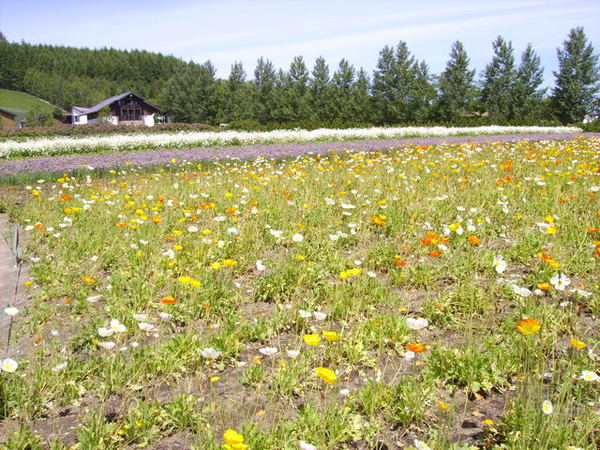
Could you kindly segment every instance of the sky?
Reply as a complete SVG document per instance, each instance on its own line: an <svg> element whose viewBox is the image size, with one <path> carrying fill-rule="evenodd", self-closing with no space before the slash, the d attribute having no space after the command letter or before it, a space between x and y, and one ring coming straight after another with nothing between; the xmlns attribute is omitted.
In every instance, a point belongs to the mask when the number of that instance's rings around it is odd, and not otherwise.
<svg viewBox="0 0 600 450"><path fill-rule="evenodd" d="M316 58L321 55L326 59L332 73L341 58L345 58L357 68L362 67L371 73L376 66L379 52L386 45L394 46L403 39L415 57L428 63L432 73L440 74L448 60L451 45L456 40L462 41L478 76L492 58L492 41L499 35L512 42L517 60L529 42L541 57L547 86L554 85L552 71L557 69L556 48L561 46L571 28L583 25L587 36L600 53L600 0L511 0L493 1L471 0L437 1L372 0L368 1L346 0L195 0L106 0L98 1L0 0L0 29L10 41L15 41L94 48L142 49L171 55L200 63L210 59L216 68L218 77L227 78L233 61L241 61L251 80L257 58L262 56L271 60L277 68L287 69L294 55L302 55L310 70Z"/></svg>

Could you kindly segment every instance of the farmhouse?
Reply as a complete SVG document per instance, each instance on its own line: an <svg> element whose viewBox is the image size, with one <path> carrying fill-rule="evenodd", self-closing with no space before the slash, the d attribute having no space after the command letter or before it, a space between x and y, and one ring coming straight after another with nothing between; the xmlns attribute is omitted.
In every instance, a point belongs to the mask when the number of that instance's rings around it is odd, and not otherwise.
<svg viewBox="0 0 600 450"><path fill-rule="evenodd" d="M107 122L115 125L119 124L140 125L153 126L155 123L155 114L160 112L159 108L147 102L138 96L130 92L126 92L106 99L96 105L89 108L73 106L71 110L71 123L80 125Z"/></svg>

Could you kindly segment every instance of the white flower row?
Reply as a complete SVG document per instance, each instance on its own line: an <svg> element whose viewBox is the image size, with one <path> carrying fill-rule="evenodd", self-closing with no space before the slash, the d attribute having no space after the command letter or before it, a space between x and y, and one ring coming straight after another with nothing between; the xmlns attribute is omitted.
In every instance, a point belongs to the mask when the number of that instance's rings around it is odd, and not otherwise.
<svg viewBox="0 0 600 450"><path fill-rule="evenodd" d="M8 141L0 142L0 158L23 156L39 156L80 153L88 153L100 150L109 151L120 151L161 148L178 148L265 144L271 143L275 144L362 139L387 139L413 137L441 137L461 135L535 134L544 133L579 133L581 129L574 127L547 127L488 126L484 127L409 127L387 128L382 127L341 129L318 129L309 131L301 129L289 130L278 130L267 132L226 131L222 132L192 132L112 135L106 136L37 138L21 141Z"/></svg>

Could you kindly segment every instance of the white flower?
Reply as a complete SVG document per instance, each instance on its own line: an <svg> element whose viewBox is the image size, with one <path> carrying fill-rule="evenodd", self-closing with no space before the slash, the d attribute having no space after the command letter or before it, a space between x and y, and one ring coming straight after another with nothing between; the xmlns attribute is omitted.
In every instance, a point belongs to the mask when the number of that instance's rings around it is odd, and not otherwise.
<svg viewBox="0 0 600 450"><path fill-rule="evenodd" d="M335 205L336 201L332 199L327 197L324 199L327 204L330 205Z"/></svg>
<svg viewBox="0 0 600 450"><path fill-rule="evenodd" d="M133 318L137 321L144 321L148 320L148 317L144 314L133 314Z"/></svg>
<svg viewBox="0 0 600 450"><path fill-rule="evenodd" d="M94 295L86 298L86 302L87 301L90 303L94 303L101 299L102 299L103 296L101 295Z"/></svg>
<svg viewBox="0 0 600 450"><path fill-rule="evenodd" d="M263 271L267 268L266 267L263 263L262 260L257 260L256 263L256 269L259 271Z"/></svg>
<svg viewBox="0 0 600 450"><path fill-rule="evenodd" d="M295 233L292 237L292 241L297 242L302 242L304 240L304 236L303 235L299 233Z"/></svg>
<svg viewBox="0 0 600 450"><path fill-rule="evenodd" d="M301 309L297 311L299 312L298 313L301 318L305 318L307 319L312 317L312 312L306 311Z"/></svg>
<svg viewBox="0 0 600 450"><path fill-rule="evenodd" d="M6 308L5 307L4 311L6 314L12 317L13 317L19 313L19 309L13 306L10 306Z"/></svg>
<svg viewBox="0 0 600 450"><path fill-rule="evenodd" d="M413 351L407 350L404 354L404 358L406 361L410 361L415 358L415 354Z"/></svg>
<svg viewBox="0 0 600 450"><path fill-rule="evenodd" d="M16 371L18 367L18 363L14 360L10 358L6 358L6 359L0 361L0 371L8 372L11 373Z"/></svg>
<svg viewBox="0 0 600 450"><path fill-rule="evenodd" d="M550 282L556 290L563 291L571 284L571 280L565 275L561 273L556 273L550 280Z"/></svg>
<svg viewBox="0 0 600 450"><path fill-rule="evenodd" d="M417 331L423 329L428 326L429 323L427 319L420 317L416 319L412 318L407 318L406 321L408 327L413 330Z"/></svg>
<svg viewBox="0 0 600 450"><path fill-rule="evenodd" d="M165 256L170 259L174 259L175 257L175 251L172 249L168 249L161 254L164 256Z"/></svg>
<svg viewBox="0 0 600 450"><path fill-rule="evenodd" d="M300 450L317 450L317 447L304 441L300 441Z"/></svg>
<svg viewBox="0 0 600 450"><path fill-rule="evenodd" d="M199 228L196 226L188 226L187 230L189 231L187 232L194 233L198 232Z"/></svg>
<svg viewBox="0 0 600 450"><path fill-rule="evenodd" d="M231 227L227 229L227 233L229 234L238 235L239 233L238 229L234 227Z"/></svg>
<svg viewBox="0 0 600 450"><path fill-rule="evenodd" d="M339 392L340 395L343 396L348 396L350 394L350 390L348 389L341 389Z"/></svg>
<svg viewBox="0 0 600 450"><path fill-rule="evenodd" d="M287 350L286 354L287 354L288 357L293 358L299 357L298 356L300 352L299 350Z"/></svg>
<svg viewBox="0 0 600 450"><path fill-rule="evenodd" d="M327 316L327 314L326 313L318 312L314 312L313 314L315 319L321 321L325 320Z"/></svg>
<svg viewBox="0 0 600 450"><path fill-rule="evenodd" d="M116 345L115 342L109 341L105 342L102 342L98 344L101 347L108 350L112 350Z"/></svg>
<svg viewBox="0 0 600 450"><path fill-rule="evenodd" d="M52 373L53 372L57 372L62 370L66 368L68 364L67 362L63 362L63 363L57 365L51 368Z"/></svg>
<svg viewBox="0 0 600 450"><path fill-rule="evenodd" d="M581 377L580 378L584 380L589 382L600 381L600 377L596 372L587 370L583 370L581 373Z"/></svg>
<svg viewBox="0 0 600 450"><path fill-rule="evenodd" d="M494 258L493 265L497 273L502 273L506 270L507 266L507 264L504 260L502 256L501 255L499 256L495 256Z"/></svg>
<svg viewBox="0 0 600 450"><path fill-rule="evenodd" d="M266 356L271 356L277 353L278 352L278 348L276 347L266 347L258 350L260 353Z"/></svg>
<svg viewBox="0 0 600 450"><path fill-rule="evenodd" d="M542 409L543 413L548 415L553 413L553 405L551 401L549 400L544 400L542 403Z"/></svg>
<svg viewBox="0 0 600 450"><path fill-rule="evenodd" d="M283 231L279 230L269 230L269 232L273 237L278 238L278 239L282 237L283 233Z"/></svg>
<svg viewBox="0 0 600 450"><path fill-rule="evenodd" d="M319 449L315 446L306 442L301 440L299 443L299 446L300 450L317 450Z"/></svg>
<svg viewBox="0 0 600 450"><path fill-rule="evenodd" d="M113 330L105 327L100 327L102 328L98 328L97 333L98 331L99 336L104 337L108 337L112 335L113 334Z"/></svg>
<svg viewBox="0 0 600 450"><path fill-rule="evenodd" d="M520 296L527 297L531 295L532 293L532 291L526 288L523 288L516 285L512 285L513 292L518 295Z"/></svg>
<svg viewBox="0 0 600 450"><path fill-rule="evenodd" d="M161 312L158 314L161 320L166 322L171 320L173 316L170 314L165 312Z"/></svg>
<svg viewBox="0 0 600 450"><path fill-rule="evenodd" d="M414 445L417 450L431 450L431 447L424 442L416 439L414 441Z"/></svg>
<svg viewBox="0 0 600 450"><path fill-rule="evenodd" d="M127 331L127 330L126 326L116 319L111 319L110 324L110 329L114 332L119 333L123 333Z"/></svg>
<svg viewBox="0 0 600 450"><path fill-rule="evenodd" d="M139 322L138 325L139 328L144 331L155 331L156 329L156 327L152 324L144 322Z"/></svg>
<svg viewBox="0 0 600 450"><path fill-rule="evenodd" d="M205 348L199 350L200 355L206 358L213 359L215 359L219 357L219 356L223 353L213 348Z"/></svg>

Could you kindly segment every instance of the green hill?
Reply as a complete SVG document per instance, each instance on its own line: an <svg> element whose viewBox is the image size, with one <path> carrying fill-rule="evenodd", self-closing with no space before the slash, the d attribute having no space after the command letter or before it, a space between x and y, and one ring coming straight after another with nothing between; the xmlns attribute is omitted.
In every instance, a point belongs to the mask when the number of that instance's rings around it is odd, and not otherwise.
<svg viewBox="0 0 600 450"><path fill-rule="evenodd" d="M43 100L29 94L22 92L4 89L0 89L0 108L7 109L13 112L17 112L25 115L30 109L37 108L51 112L56 108L54 106Z"/></svg>

